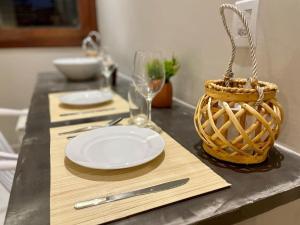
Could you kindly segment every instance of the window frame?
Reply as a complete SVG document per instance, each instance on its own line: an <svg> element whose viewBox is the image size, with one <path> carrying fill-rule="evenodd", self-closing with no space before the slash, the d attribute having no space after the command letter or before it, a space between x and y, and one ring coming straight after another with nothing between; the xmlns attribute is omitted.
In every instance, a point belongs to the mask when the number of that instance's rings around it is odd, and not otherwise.
<svg viewBox="0 0 300 225"><path fill-rule="evenodd" d="M92 30L97 30L96 4L95 0L76 0L77 2L79 21L80 19L80 26L72 28L65 27L43 28L0 28L0 48L21 47L45 47L76 46L80 46L82 39Z"/></svg>

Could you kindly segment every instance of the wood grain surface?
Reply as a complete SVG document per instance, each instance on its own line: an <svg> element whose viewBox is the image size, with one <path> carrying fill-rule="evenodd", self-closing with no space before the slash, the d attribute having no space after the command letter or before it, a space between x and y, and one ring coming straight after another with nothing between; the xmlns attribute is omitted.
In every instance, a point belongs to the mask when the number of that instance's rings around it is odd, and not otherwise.
<svg viewBox="0 0 300 225"><path fill-rule="evenodd" d="M71 106L64 105L60 103L59 97L69 92L61 92L59 93L52 93L48 95L49 99L49 104L50 118L51 122L58 122L62 121L79 119L95 117L109 115L124 113L129 111L129 106L127 101L117 94L114 93L113 100L109 102L101 104L86 106L85 107ZM60 116L64 113L80 112L84 112L86 111L93 111L93 112L81 114L64 116ZM104 110L102 111L94 111L92 110Z"/></svg>
<svg viewBox="0 0 300 225"><path fill-rule="evenodd" d="M162 132L161 134L166 143L165 151L158 157L149 163L136 167L127 169L107 171L90 169L79 166L73 163L66 158L64 152L66 145L68 144L67 135L58 135L58 133L91 125L99 125L107 123L107 121L53 128L50 129L51 140L50 145L51 170L50 205L50 217L51 225L62 224L100 224L118 219L168 204L229 186L230 184L214 172L166 133ZM74 204L79 201L93 198L98 196L118 193L130 191L147 187L154 185L187 177L191 180L185 185L173 189L147 195L139 196L94 207L78 210L74 210Z"/></svg>

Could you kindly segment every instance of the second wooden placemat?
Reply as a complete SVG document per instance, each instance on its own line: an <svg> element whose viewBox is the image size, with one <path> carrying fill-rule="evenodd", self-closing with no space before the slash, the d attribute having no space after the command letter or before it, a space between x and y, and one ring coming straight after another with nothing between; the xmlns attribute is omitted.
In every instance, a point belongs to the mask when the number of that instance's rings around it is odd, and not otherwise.
<svg viewBox="0 0 300 225"><path fill-rule="evenodd" d="M101 116L117 114L129 112L129 107L128 102L119 95L113 92L113 101L105 103L100 105L96 105L87 107L72 107L60 104L59 97L66 94L71 92L61 92L59 93L51 93L48 95L49 99L49 104L50 118L51 122L58 122L62 121L71 120ZM82 112L82 114L64 115L63 114L75 113L76 112Z"/></svg>
<svg viewBox="0 0 300 225"><path fill-rule="evenodd" d="M68 141L65 135L59 137L58 133L91 125L100 125L106 122L93 123L55 128L50 129L51 138L50 147L51 169L50 206L50 217L51 225L94 224L100 224L118 219L144 211L202 194L226 187L230 185L222 178L209 168L166 133L162 132L161 134L166 143L164 153L154 160L144 165L128 169L108 171L88 169L77 165L65 158L64 151ZM180 187L164 191L122 200L80 210L75 210L74 205L76 202L104 195L126 192L143 188L187 177L191 179L188 183Z"/></svg>

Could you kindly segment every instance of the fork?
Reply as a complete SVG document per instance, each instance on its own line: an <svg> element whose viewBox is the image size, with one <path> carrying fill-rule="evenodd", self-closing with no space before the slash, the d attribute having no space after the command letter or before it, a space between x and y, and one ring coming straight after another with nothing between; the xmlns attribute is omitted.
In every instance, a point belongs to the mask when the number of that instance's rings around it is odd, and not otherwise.
<svg viewBox="0 0 300 225"><path fill-rule="evenodd" d="M121 117L118 118L109 122L105 125L104 126L102 125L97 125L89 126L81 128L80 128L73 130L59 133L58 135L62 135L69 134L77 133L91 130L99 128L112 126L120 122L123 118Z"/></svg>

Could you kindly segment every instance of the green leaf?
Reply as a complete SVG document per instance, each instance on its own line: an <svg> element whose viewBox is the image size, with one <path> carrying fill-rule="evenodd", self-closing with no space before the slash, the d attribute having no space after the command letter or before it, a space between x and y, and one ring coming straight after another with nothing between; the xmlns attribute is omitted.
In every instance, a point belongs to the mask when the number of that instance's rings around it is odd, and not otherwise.
<svg viewBox="0 0 300 225"><path fill-rule="evenodd" d="M160 79L162 76L163 71L163 67L161 66L164 66L166 76L165 80L167 81L165 82L169 82L170 78L176 74L180 68L180 63L179 65L178 61L175 56L171 56L173 57L169 60L165 60L162 65L162 63L157 59L154 59L146 65L146 67L148 75L152 81L153 80Z"/></svg>
<svg viewBox="0 0 300 225"><path fill-rule="evenodd" d="M163 75L163 65L158 59L154 59L146 65L147 69L148 76L149 76L151 80L161 79L161 78Z"/></svg>
<svg viewBox="0 0 300 225"><path fill-rule="evenodd" d="M180 67L180 65L175 57L176 56L172 56L172 59L168 60L165 60L164 62L166 77L166 81L170 81L168 80L177 73Z"/></svg>

